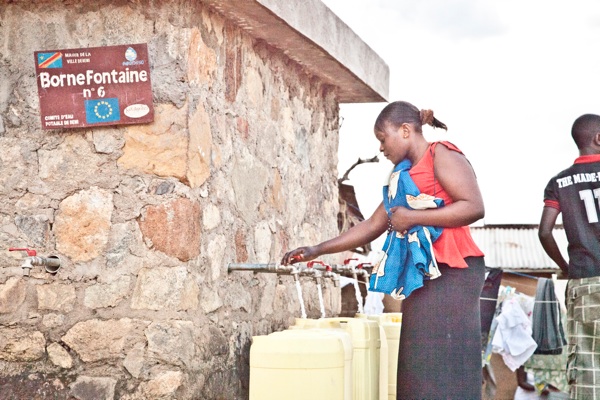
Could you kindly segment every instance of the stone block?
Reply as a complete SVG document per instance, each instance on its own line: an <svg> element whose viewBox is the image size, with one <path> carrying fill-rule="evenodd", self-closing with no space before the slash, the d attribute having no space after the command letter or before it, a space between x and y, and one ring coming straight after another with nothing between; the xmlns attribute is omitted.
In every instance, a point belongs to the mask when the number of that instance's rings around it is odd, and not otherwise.
<svg viewBox="0 0 600 400"><path fill-rule="evenodd" d="M259 206L264 200L263 192L268 183L269 171L254 155L246 154L239 155L232 172L231 179L235 195L235 203L240 215L246 223L253 224L256 217Z"/></svg>
<svg viewBox="0 0 600 400"><path fill-rule="evenodd" d="M112 193L92 186L89 190L83 190L63 200L60 204L53 229L56 237L57 249L74 261L89 261L99 256L103 252L108 241L110 231L113 206Z"/></svg>
<svg viewBox="0 0 600 400"><path fill-rule="evenodd" d="M25 216L19 215L15 219L15 224L19 229L29 240L32 246L39 247L45 246L50 234L50 225L48 217L44 215Z"/></svg>
<svg viewBox="0 0 600 400"><path fill-rule="evenodd" d="M75 382L71 386L71 395L79 400L113 400L115 395L115 389L117 380L109 377L97 377L79 376Z"/></svg>
<svg viewBox="0 0 600 400"><path fill-rule="evenodd" d="M122 276L116 281L106 284L96 284L85 289L84 305L89 308L95 309L99 308L114 307L129 294L131 279L129 276Z"/></svg>
<svg viewBox="0 0 600 400"><path fill-rule="evenodd" d="M223 260L226 248L227 248L227 238L223 235L218 235L209 242L207 252L209 256L210 260L210 279L214 281L218 280L222 275L225 267L223 264Z"/></svg>
<svg viewBox="0 0 600 400"><path fill-rule="evenodd" d="M148 345L147 351L149 356L171 364L190 367L195 360L196 354L194 332L194 324L190 321L175 320L173 321L163 321L151 323L146 330L145 334L147 339Z"/></svg>
<svg viewBox="0 0 600 400"><path fill-rule="evenodd" d="M213 204L209 203L208 205L203 208L203 228L207 230L211 230L215 228L220 225L221 221L221 217L220 215L219 208Z"/></svg>
<svg viewBox="0 0 600 400"><path fill-rule="evenodd" d="M270 255L272 243L272 238L273 234L271 230L267 221L261 221L255 226L254 237L254 246L256 258L256 263L268 263L271 259Z"/></svg>
<svg viewBox="0 0 600 400"><path fill-rule="evenodd" d="M127 353L123 362L123 365L132 376L139 379L141 372L144 365L145 353L145 347L142 343L138 343Z"/></svg>
<svg viewBox="0 0 600 400"><path fill-rule="evenodd" d="M127 127L124 134L125 142L123 149L123 154L118 160L118 165L123 168L135 170L164 177L174 177L182 181L186 180L188 145L189 141L187 129L187 107L178 108L173 105L162 104L155 107L155 119L152 124L144 125L135 125Z"/></svg>
<svg viewBox="0 0 600 400"><path fill-rule="evenodd" d="M51 362L55 365L60 367L64 369L70 369L72 366L72 359L68 352L58 343L51 343L47 348L48 357Z"/></svg>
<svg viewBox="0 0 600 400"><path fill-rule="evenodd" d="M137 278L135 288L132 297L131 306L133 309L168 310L179 310L182 300L182 293L185 286L185 282L188 277L188 273L185 267L155 267L153 268L145 268L140 271Z"/></svg>
<svg viewBox="0 0 600 400"><path fill-rule="evenodd" d="M159 374L155 377L147 382L143 382L140 386L139 391L144 398L149 399L170 398L181 385L182 385L184 376L181 371L166 371Z"/></svg>
<svg viewBox="0 0 600 400"><path fill-rule="evenodd" d="M217 60L215 51L206 45L203 40L200 31L194 26L191 33L188 58L188 79L191 85L198 86L206 83L209 87L212 86L212 81L217 69Z"/></svg>
<svg viewBox="0 0 600 400"><path fill-rule="evenodd" d="M197 310L199 306L199 294L200 292L199 287L190 277L185 281L181 296L179 308L181 310Z"/></svg>
<svg viewBox="0 0 600 400"><path fill-rule="evenodd" d="M65 312L69 312L73 310L75 305L76 297L75 287L71 284L51 283L53 284L39 285L36 286L38 305L38 310L52 310Z"/></svg>
<svg viewBox="0 0 600 400"><path fill-rule="evenodd" d="M189 145L187 157L188 161L187 180L192 188L200 187L210 177L210 172L212 149L212 135L209 116L202 104L199 104L196 110L189 120Z"/></svg>
<svg viewBox="0 0 600 400"><path fill-rule="evenodd" d="M79 322L72 327L62 338L62 339L69 347L75 351L84 362L93 362L108 359L117 359L121 358L125 348L126 341L131 338L135 331L134 323L129 317L117 320L103 320L95 319Z"/></svg>
<svg viewBox="0 0 600 400"><path fill-rule="evenodd" d="M207 314L211 313L217 310L223 306L223 302L216 288L207 285L203 285L202 287L200 299L200 305L203 311Z"/></svg>
<svg viewBox="0 0 600 400"><path fill-rule="evenodd" d="M197 202L184 198L180 198L155 206L147 206L143 213L143 217L139 221L140 229L144 238L150 240L153 248L170 256L175 257L182 261L188 261L200 254L201 226L201 209Z"/></svg>
<svg viewBox="0 0 600 400"><path fill-rule="evenodd" d="M10 313L16 311L24 301L26 296L26 283L22 278L10 277L5 283L0 285L0 314Z"/></svg>
<svg viewBox="0 0 600 400"><path fill-rule="evenodd" d="M18 327L16 328L0 328L0 360L16 362L27 362L40 360L44 358L46 353L45 348L46 341L44 335L38 331L31 331Z"/></svg>

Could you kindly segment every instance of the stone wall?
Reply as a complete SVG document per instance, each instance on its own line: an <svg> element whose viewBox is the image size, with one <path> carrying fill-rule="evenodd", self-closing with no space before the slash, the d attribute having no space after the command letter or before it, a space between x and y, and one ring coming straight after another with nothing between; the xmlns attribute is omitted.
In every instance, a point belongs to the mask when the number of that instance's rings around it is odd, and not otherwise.
<svg viewBox="0 0 600 400"><path fill-rule="evenodd" d="M196 0L91 2L74 0L37 2L0 0L0 244L0 385L3 398L149 399L154 398L201 399L244 399L248 395L250 337L286 328L301 311L292 278L242 272L227 273L228 262L262 263L279 260L286 249L336 235L338 110L336 93L266 43L256 40ZM90 47L148 42L156 119L152 124L90 129L45 131L41 130L33 51ZM9 247L34 247L40 256L58 255L63 265L55 276L36 266L29 277L22 277L22 254L7 251ZM315 283L302 281L309 317L320 316ZM340 292L329 281L323 291L329 316L340 311Z"/></svg>

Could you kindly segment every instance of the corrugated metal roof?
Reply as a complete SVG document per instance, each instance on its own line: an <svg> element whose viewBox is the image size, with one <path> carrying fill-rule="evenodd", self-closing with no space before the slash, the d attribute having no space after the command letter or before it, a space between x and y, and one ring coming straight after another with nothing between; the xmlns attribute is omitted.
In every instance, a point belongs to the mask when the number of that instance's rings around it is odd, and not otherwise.
<svg viewBox="0 0 600 400"><path fill-rule="evenodd" d="M508 270L558 271L560 269L546 254L538 238L538 225L520 225L518 226L493 226L471 227L471 233L474 240L484 253L486 266ZM567 250L568 243L563 227L556 227L553 234L564 257L568 259Z"/></svg>

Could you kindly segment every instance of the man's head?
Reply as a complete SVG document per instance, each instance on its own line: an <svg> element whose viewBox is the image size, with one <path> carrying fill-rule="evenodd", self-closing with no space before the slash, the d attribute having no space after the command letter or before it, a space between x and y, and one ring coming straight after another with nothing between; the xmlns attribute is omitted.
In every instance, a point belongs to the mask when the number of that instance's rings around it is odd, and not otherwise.
<svg viewBox="0 0 600 400"><path fill-rule="evenodd" d="M593 114L584 114L575 120L573 124L571 134L579 150L587 148L596 147L600 146L600 116Z"/></svg>

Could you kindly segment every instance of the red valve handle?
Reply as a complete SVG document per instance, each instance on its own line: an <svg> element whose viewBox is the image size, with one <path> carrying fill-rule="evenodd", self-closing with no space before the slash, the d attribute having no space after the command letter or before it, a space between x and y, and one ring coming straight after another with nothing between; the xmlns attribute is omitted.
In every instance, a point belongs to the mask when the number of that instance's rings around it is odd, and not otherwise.
<svg viewBox="0 0 600 400"><path fill-rule="evenodd" d="M328 266L325 263L319 260L314 260L316 261L309 261L307 264L307 268L312 268L314 264L319 264L325 267Z"/></svg>
<svg viewBox="0 0 600 400"><path fill-rule="evenodd" d="M27 248L9 248L9 251L24 251L26 252L28 256L36 256L37 254L36 250Z"/></svg>
<svg viewBox="0 0 600 400"><path fill-rule="evenodd" d="M361 263L356 266L357 269L361 269L366 266L369 267L367 266L371 266L371 264L369 263Z"/></svg>
<svg viewBox="0 0 600 400"><path fill-rule="evenodd" d="M349 261L358 260L358 258L347 258L349 259L345 259L343 263L345 265L349 264L351 262Z"/></svg>
<svg viewBox="0 0 600 400"><path fill-rule="evenodd" d="M332 267L330 265L326 265L325 268L327 272L328 272L332 271Z"/></svg>

